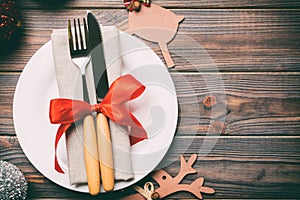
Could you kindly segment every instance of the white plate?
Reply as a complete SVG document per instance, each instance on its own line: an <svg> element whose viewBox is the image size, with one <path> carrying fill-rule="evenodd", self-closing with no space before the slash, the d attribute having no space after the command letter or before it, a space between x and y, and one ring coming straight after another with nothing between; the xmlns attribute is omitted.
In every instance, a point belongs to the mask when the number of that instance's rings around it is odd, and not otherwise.
<svg viewBox="0 0 300 200"><path fill-rule="evenodd" d="M166 153L173 139L176 128L178 113L178 109L177 98L173 82L166 68L160 59L151 49L138 39L125 33L120 34L123 65L123 74L131 74L136 77L139 81L146 85L146 92L130 105L133 110L134 115L138 118L147 131L149 138L137 144L132 147L132 159L135 178L131 181L125 181L117 182L115 186L115 191L131 185L140 180L155 169ZM87 186L70 186L68 170L65 168L65 174L57 173L54 169L54 140L58 125L51 124L49 120L49 103L51 99L59 97L58 92L52 55L52 51L51 40L35 53L26 66L19 79L14 96L13 113L15 129L21 146L24 152L32 164L47 178L61 186L77 191L84 192L88 192ZM62 166L67 166L65 153L60 160ZM61 145L65 145L63 140Z"/></svg>

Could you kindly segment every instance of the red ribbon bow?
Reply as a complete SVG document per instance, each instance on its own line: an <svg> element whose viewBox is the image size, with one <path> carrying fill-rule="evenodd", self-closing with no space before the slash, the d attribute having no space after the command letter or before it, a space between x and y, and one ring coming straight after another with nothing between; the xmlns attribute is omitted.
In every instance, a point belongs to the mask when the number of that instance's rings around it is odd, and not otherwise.
<svg viewBox="0 0 300 200"><path fill-rule="evenodd" d="M56 124L61 124L56 134L55 143L55 170L61 173L64 173L59 164L58 165L57 155L56 153L58 144L63 134L70 128L73 123L82 119L86 116L93 112L100 112L106 116L111 120L121 125L127 126L131 126L130 139L131 146L147 138L147 134L145 130L140 123L136 118L128 109L126 103L140 96L145 90L145 86L143 85L132 76L130 75L124 75L115 80L111 86L107 94L101 103L95 105L91 105L86 102L77 100L65 99L60 98L58 99L52 99L50 103L50 119L51 123Z"/></svg>

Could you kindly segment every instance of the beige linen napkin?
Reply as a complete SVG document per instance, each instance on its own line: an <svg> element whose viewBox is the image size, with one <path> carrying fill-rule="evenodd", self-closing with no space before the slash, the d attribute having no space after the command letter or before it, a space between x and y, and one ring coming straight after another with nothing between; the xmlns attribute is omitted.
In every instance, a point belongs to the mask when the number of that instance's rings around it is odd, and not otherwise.
<svg viewBox="0 0 300 200"><path fill-rule="evenodd" d="M54 30L51 36L52 41L53 57L56 71L56 75L60 97L65 98L82 99L82 83L80 70L72 63L69 51L67 32L65 28L64 30ZM115 180L128 180L134 178L130 150L131 150L127 127L120 126L110 121L110 125L112 141L115 173ZM85 168L83 146L82 126L79 124L75 124L77 125L66 134L66 141L68 161L68 167L70 182L71 185L78 184L83 184L87 183ZM110 84L121 75L122 61L120 55L120 49L119 32L117 28L112 26L103 26L102 31L104 46L105 56L108 72L109 85ZM90 64L86 70L87 82L91 104L96 104L95 87L93 82L92 67Z"/></svg>

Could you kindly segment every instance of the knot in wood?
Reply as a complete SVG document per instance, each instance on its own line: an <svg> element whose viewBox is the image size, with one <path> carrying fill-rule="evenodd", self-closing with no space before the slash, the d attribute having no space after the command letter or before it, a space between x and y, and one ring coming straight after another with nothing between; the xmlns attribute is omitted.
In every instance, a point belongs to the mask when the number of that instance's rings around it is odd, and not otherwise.
<svg viewBox="0 0 300 200"><path fill-rule="evenodd" d="M205 97L203 101L204 107L206 109L210 109L217 104L217 100L215 96L211 95L206 97Z"/></svg>

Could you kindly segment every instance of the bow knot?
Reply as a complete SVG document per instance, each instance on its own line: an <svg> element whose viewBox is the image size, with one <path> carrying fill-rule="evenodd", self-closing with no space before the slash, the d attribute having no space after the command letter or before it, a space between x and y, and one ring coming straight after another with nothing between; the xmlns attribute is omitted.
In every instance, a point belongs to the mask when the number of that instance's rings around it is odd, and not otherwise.
<svg viewBox="0 0 300 200"><path fill-rule="evenodd" d="M91 112L95 112L100 113L101 111L101 104L94 104L96 105L92 105L91 108Z"/></svg>

